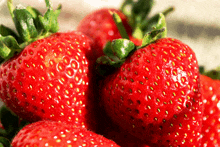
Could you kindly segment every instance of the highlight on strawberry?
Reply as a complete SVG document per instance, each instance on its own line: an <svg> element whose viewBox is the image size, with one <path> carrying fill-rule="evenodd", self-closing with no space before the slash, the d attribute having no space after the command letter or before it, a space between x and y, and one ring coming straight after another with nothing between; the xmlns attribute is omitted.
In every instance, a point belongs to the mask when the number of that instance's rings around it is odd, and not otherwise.
<svg viewBox="0 0 220 147"><path fill-rule="evenodd" d="M89 69L91 65L89 58L92 56L90 44L90 39L86 37L83 33L75 31L67 32L57 32L59 28L57 21L58 14L60 13L61 5L55 10L52 9L51 3L49 0L45 0L47 8L46 14L41 15L40 12L30 6L26 8L20 5L15 8L12 3L12 0L8 0L8 7L17 30L18 35L11 36L17 34L10 29L2 25L1 27L2 33L0 40L0 54L2 61L0 69L0 97L6 106L14 112L18 116L30 122L34 122L40 120L49 120L60 121L70 123L75 126L78 126L92 130L95 129L95 107L91 80L93 74Z"/></svg>
<svg viewBox="0 0 220 147"><path fill-rule="evenodd" d="M102 136L90 131L86 130L85 128L81 128L75 127L72 125L64 123L52 121L39 121L34 123L33 123L26 126L21 130L18 132L17 136L13 139L12 144L13 147L22 147L26 146L35 147L51 146L58 147L79 147L86 146L90 147L94 146L101 147L120 147L112 141L107 139Z"/></svg>
<svg viewBox="0 0 220 147"><path fill-rule="evenodd" d="M218 68L210 70L210 71L201 70L201 84L204 107L203 110L204 111L202 125L202 146L220 146L219 132L220 126L220 108L219 110L220 104L220 73L219 66Z"/></svg>
<svg viewBox="0 0 220 147"><path fill-rule="evenodd" d="M105 74L109 74L103 81L100 87L101 89L101 100L107 113L115 123L128 132L143 141L148 145L153 146L199 146L201 143L202 113L203 111L202 98L200 86L200 79L198 63L194 52L189 46L176 39L166 37L167 32L165 18L161 12L161 14L157 24L152 31L146 34L142 41L142 46L135 46L135 44L127 39L117 39L108 44L104 50L105 56L100 57L97 61L101 66L97 66L100 72ZM104 71L110 67L115 70L110 73L110 71Z"/></svg>
<svg viewBox="0 0 220 147"><path fill-rule="evenodd" d="M76 31L59 32L58 17L61 11L61 4L54 10L50 1L45 0L47 11L43 14L33 7L29 6L25 7L21 5L14 7L13 0L8 0L7 4L16 29L16 32L4 25L0 25L0 98L4 103L0 110L0 147L45 146L95 146L99 147L106 146L137 147L190 146L194 147L203 146L220 146L219 131L219 80L220 70L202 71L194 52L188 45L177 39L167 37L167 30L165 17L173 11L173 6L150 17L150 13L156 1L150 0L125 0L119 9L113 8L102 8L92 12L84 17L78 24Z"/></svg>
<svg viewBox="0 0 220 147"><path fill-rule="evenodd" d="M104 8L98 9L90 13L83 18L79 23L77 27L77 30L82 32L93 40L92 45L93 50L95 55L94 57L95 61L100 56L104 55L103 50L104 46L110 41L121 38L125 38L130 39L135 42L139 42L139 39L142 39L145 34L150 31L157 22L159 18L159 13L154 15L151 17L149 16L150 12L154 5L154 0L124 0L124 1L119 9L113 8ZM124 26L119 29L112 16L112 12L117 14L121 24ZM162 12L166 17L170 13L175 9L172 7L170 7Z"/></svg>

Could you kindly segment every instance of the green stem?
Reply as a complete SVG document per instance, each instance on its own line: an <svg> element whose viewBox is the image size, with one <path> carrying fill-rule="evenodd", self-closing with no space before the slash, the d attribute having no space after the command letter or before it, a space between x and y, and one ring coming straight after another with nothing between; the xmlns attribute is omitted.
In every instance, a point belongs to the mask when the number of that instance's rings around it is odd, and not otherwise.
<svg viewBox="0 0 220 147"><path fill-rule="evenodd" d="M112 15L116 25L120 33L122 38L127 39L129 39L129 37L124 26L120 17L117 13L110 11L109 11L111 15Z"/></svg>
<svg viewBox="0 0 220 147"><path fill-rule="evenodd" d="M13 0L8 0L7 4L8 6L9 11L12 18L13 20L14 18L14 13L13 12L15 8L14 8L13 4Z"/></svg>
<svg viewBox="0 0 220 147"><path fill-rule="evenodd" d="M52 9L52 6L50 0L45 0L46 6L48 9Z"/></svg>
<svg viewBox="0 0 220 147"><path fill-rule="evenodd" d="M162 12L164 16L165 16L172 12L173 10L174 12L174 7L169 7L169 8L165 10Z"/></svg>

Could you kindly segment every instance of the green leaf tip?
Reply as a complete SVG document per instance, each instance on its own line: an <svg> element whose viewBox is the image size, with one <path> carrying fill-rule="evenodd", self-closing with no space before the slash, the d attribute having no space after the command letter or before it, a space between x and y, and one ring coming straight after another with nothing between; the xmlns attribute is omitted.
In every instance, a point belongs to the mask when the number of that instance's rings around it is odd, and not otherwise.
<svg viewBox="0 0 220 147"><path fill-rule="evenodd" d="M13 13L14 13L14 21L16 28L16 29L18 33L22 39L23 40L26 42L30 41L32 38L36 38L38 36L38 32L35 26L34 21L34 17L27 11L25 7L19 7L21 8L16 8Z"/></svg>
<svg viewBox="0 0 220 147"><path fill-rule="evenodd" d="M45 33L45 31L48 32L54 33L58 31L59 29L58 21L57 19L61 11L62 6L60 4L58 7L55 11L52 9L52 5L50 1L49 0L45 0L46 4L46 5L48 9L44 16L39 16L39 19L42 26L44 30Z"/></svg>
<svg viewBox="0 0 220 147"><path fill-rule="evenodd" d="M153 26L157 25L160 14L158 13L154 15L151 18L149 15L155 3L155 0L125 0L122 4L120 8L120 9L127 17L129 21L129 24L132 26L133 30L132 36L135 38L139 39L143 39L144 35L145 34L150 31L151 31ZM170 6L172 7L169 7L163 11L162 12L163 15L166 16L172 12L174 11L174 7Z"/></svg>
<svg viewBox="0 0 220 147"><path fill-rule="evenodd" d="M152 28L153 30L150 32L146 33L143 39L142 44L139 48L143 48L145 46L157 40L157 39L164 38L168 35L167 34L166 21L164 16L161 12L159 15L161 17L159 17L157 25Z"/></svg>
<svg viewBox="0 0 220 147"><path fill-rule="evenodd" d="M140 23L147 18L154 4L154 0L125 0L121 6L120 9L128 18L130 25L134 28L136 28L138 24L142 24Z"/></svg>
<svg viewBox="0 0 220 147"><path fill-rule="evenodd" d="M5 37L0 35L0 57L3 59L8 59L12 57L12 55L13 57L15 52L20 52L21 50L21 49L16 39L12 36L9 36L11 35Z"/></svg>
<svg viewBox="0 0 220 147"><path fill-rule="evenodd" d="M32 42L40 38L48 36L50 33L54 33L58 31L59 29L57 18L60 13L61 9L61 5L58 6L57 10L53 11L51 2L49 0L45 0L46 6L48 8L46 13L45 13L43 17L42 14L36 9L29 6L27 8L22 6L23 5L19 5L15 8L12 3L12 0L8 0L8 7L12 18L15 24L15 26L19 35L24 42Z"/></svg>
<svg viewBox="0 0 220 147"><path fill-rule="evenodd" d="M9 28L3 25L0 26L0 63L4 62L4 60L7 60L13 56L16 52L20 52L24 47L33 42L39 39L45 38L53 33L55 33L59 30L58 19L57 19L61 11L61 6L60 4L56 10L52 10L52 5L50 1L49 0L45 0L46 5L47 9L46 13L43 15L36 9L30 6L25 7L21 5L19 5L15 7L13 5L13 0L8 0L7 3L10 14L15 25L16 31L16 33Z"/></svg>

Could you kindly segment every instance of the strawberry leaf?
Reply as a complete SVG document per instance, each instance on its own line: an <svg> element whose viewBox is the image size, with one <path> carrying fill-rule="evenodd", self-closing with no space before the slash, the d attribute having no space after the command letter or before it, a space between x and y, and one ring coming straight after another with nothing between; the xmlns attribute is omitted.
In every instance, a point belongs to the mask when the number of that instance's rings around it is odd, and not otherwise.
<svg viewBox="0 0 220 147"><path fill-rule="evenodd" d="M117 39L110 42L108 42L105 47L103 51L104 51L105 56L103 56L99 57L96 61L97 65L96 66L96 71L97 71L99 75L104 76L113 72L115 69L116 68L120 67L125 61L127 57L130 53L136 49L136 47L133 42L129 41L131 40L123 39Z"/></svg>
<svg viewBox="0 0 220 147"><path fill-rule="evenodd" d="M18 32L18 33L23 41L29 42L32 38L36 38L38 36L38 32L34 24L34 19L32 15L24 8L26 7L24 7L20 5L20 6L15 9L14 8L13 14L14 12L14 18L13 18L16 28Z"/></svg>
<svg viewBox="0 0 220 147"><path fill-rule="evenodd" d="M0 57L3 59L7 59L11 58L14 54L16 52L20 52L21 50L21 49L15 38L11 36L5 36L7 37L1 36L0 37Z"/></svg>
<svg viewBox="0 0 220 147"><path fill-rule="evenodd" d="M26 10L33 16L34 20L34 24L38 32L39 35L42 31L43 29L43 28L40 22L39 17L43 15L36 9L30 6L27 6Z"/></svg>
<svg viewBox="0 0 220 147"><path fill-rule="evenodd" d="M139 48L142 48L146 46L151 43L152 43L158 39L160 38L159 35L161 33L165 31L165 28L161 28L163 29L156 30L156 29L148 33L144 36L142 44Z"/></svg>
<svg viewBox="0 0 220 147"><path fill-rule="evenodd" d="M143 39L144 35L145 34L150 31L152 30L152 28L156 26L160 17L160 14L156 14L152 17L149 18L149 16L150 12L153 7L155 1L153 0L125 0L120 9L121 9L122 12L128 17L129 23L132 27L133 29L133 33L132 35L134 38ZM165 16L166 16L171 13L174 9L173 7L170 7L168 8L161 13Z"/></svg>
<svg viewBox="0 0 220 147"><path fill-rule="evenodd" d="M148 19L146 19L142 22L140 26L142 31L144 32L142 33L145 33L151 31L153 27L155 27L157 25L158 21L160 18L161 13L158 14L157 14L152 17ZM173 7L170 7L168 8L162 12L163 15L166 16L171 13L174 9Z"/></svg>
<svg viewBox="0 0 220 147"><path fill-rule="evenodd" d="M153 29L153 30L145 35L143 39L142 44L139 48L141 48L157 40L157 39L166 37L167 33L166 25L166 21L164 16L161 12L160 14L160 17L157 24Z"/></svg>
<svg viewBox="0 0 220 147"><path fill-rule="evenodd" d="M60 13L61 9L61 5L59 5L57 10L53 11L51 4L48 0L44 1L46 2L46 5L48 9L44 16L39 16L40 22L42 25L44 29L44 31L49 32L55 33L56 32L59 30L59 26L58 23L57 18Z"/></svg>
<svg viewBox="0 0 220 147"><path fill-rule="evenodd" d="M129 22L132 27L135 28L136 28L137 24L139 24L144 20L146 19L150 12L153 6L154 2L153 0L125 0L120 9L121 9L122 12L129 18Z"/></svg>
<svg viewBox="0 0 220 147"><path fill-rule="evenodd" d="M0 137L0 147L10 147L10 142L7 138L3 137Z"/></svg>
<svg viewBox="0 0 220 147"><path fill-rule="evenodd" d="M138 49L142 48L151 43L152 43L157 40L157 39L166 37L167 33L166 26L166 21L164 16L161 12L157 25L153 28L153 30L145 35L143 39L142 44L141 46L136 47L134 43L127 39L116 39L111 42L108 42L105 47L103 51L104 51L105 56L103 56L97 59L97 68L98 72L102 75L111 73L108 69L110 67L114 67L110 69L113 70L115 69L113 68L117 68L121 66L125 61L128 56L137 49Z"/></svg>
<svg viewBox="0 0 220 147"><path fill-rule="evenodd" d="M112 42L108 41L105 46L103 50L103 53L109 57L112 58L114 58L114 54L111 47L111 43Z"/></svg>
<svg viewBox="0 0 220 147"><path fill-rule="evenodd" d="M17 40L21 42L22 41L17 39L20 38L18 36L13 30L3 25L0 25L0 35L5 36L11 35L12 36Z"/></svg>
<svg viewBox="0 0 220 147"><path fill-rule="evenodd" d="M2 25L0 27L0 63L5 62L3 61L7 60L12 57L17 53L21 52L23 48L24 48L29 44L39 39L45 38L53 33L57 32L59 29L57 18L60 13L61 9L61 5L58 6L57 10L53 11L51 4L49 0L45 0L48 9L44 16L42 16L40 12L36 9L29 6L26 8L21 5L19 5L15 8L12 3L13 3L13 0L8 0L8 8L15 25L18 35L13 31L9 28Z"/></svg>
<svg viewBox="0 0 220 147"><path fill-rule="evenodd" d="M131 51L133 51L135 48L135 46L133 42L129 40L125 39L115 39L117 40L113 40L111 45L112 47L113 52L119 59L123 59L127 57Z"/></svg>

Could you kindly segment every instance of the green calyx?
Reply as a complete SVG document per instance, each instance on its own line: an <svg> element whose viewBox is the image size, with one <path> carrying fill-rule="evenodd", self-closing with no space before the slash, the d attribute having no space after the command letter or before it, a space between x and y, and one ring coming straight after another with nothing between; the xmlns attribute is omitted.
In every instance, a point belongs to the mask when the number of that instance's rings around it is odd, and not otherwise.
<svg viewBox="0 0 220 147"><path fill-rule="evenodd" d="M16 115L4 105L0 108L0 121L3 127L4 128L0 128L0 147L2 146L5 147L9 147L11 143L11 142L14 137L18 132L20 130L29 123L30 122L28 122L24 120L18 119L20 118Z"/></svg>
<svg viewBox="0 0 220 147"><path fill-rule="evenodd" d="M117 39L110 42L108 42L105 47L103 51L106 56L101 56L101 57L97 59L97 62L101 64L105 64L110 65L114 67L120 67L120 65L124 62L126 58L129 54L131 52L136 49L136 45L135 47L134 43L127 39Z"/></svg>
<svg viewBox="0 0 220 147"><path fill-rule="evenodd" d="M161 13L160 12L157 24L151 29L153 30L145 34L142 41L142 45L138 48L141 48L157 40L157 39L164 38L167 36L167 30L165 16Z"/></svg>
<svg viewBox="0 0 220 147"><path fill-rule="evenodd" d="M123 64L127 57L131 52L136 50L136 47L134 43L127 39L117 39L110 42L108 42L103 50L105 55L98 58L96 62L97 64L96 68L99 75L105 76L106 75L111 73L114 69L119 67Z"/></svg>
<svg viewBox="0 0 220 147"><path fill-rule="evenodd" d="M0 60L1 62L10 58L15 54L19 52L26 46L32 42L36 41L36 40L44 38L58 31L59 29L57 18L60 13L61 9L61 5L59 5L57 9L54 11L49 0L45 0L46 5L47 9L46 13L43 15L36 9L30 6L29 6L25 8L24 6L20 5L16 6L16 8L12 5L13 1L12 0L8 0L7 5L8 3L8 8L14 23L15 24L16 32L15 32L11 29L3 25L0 26Z"/></svg>
<svg viewBox="0 0 220 147"><path fill-rule="evenodd" d="M216 80L220 80L220 67L218 67L214 69L207 71L204 70L206 69L202 66L200 66L199 69L200 69L200 73L211 78Z"/></svg>
<svg viewBox="0 0 220 147"><path fill-rule="evenodd" d="M160 18L160 13L153 15L155 16L149 17L150 12L152 9L154 5L154 0L125 0L120 9L121 9L122 12L128 17L129 23L132 27L133 28L133 32L132 36L139 39L143 39L144 35L145 34L151 30L157 23L159 18ZM171 13L174 9L173 7L170 7L168 8L161 13L165 16L166 16Z"/></svg>
<svg viewBox="0 0 220 147"><path fill-rule="evenodd" d="M103 51L105 55L98 58L96 62L97 62L97 70L100 75L105 76L106 74L110 74L114 69L120 67L131 54L138 49L142 48L154 42L158 39L166 37L167 33L165 17L162 13L159 14L159 18L157 24L153 27L151 32L146 33L143 38L141 46L136 46L133 42L128 39L127 38L128 35L124 31L120 31L121 27L122 28L124 29L119 16L115 13L113 16L114 18L116 17L117 19L114 19L119 31L124 33L126 34L121 34L122 38L124 36L126 37L121 39L116 39L111 42L108 42L103 50Z"/></svg>

